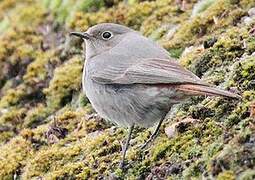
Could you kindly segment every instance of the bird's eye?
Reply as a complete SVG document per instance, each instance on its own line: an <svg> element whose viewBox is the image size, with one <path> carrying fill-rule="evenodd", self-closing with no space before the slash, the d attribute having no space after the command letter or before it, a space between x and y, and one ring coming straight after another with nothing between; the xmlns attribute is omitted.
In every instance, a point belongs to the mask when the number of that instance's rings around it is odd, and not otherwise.
<svg viewBox="0 0 255 180"><path fill-rule="evenodd" d="M111 32L107 31L106 31L102 33L102 38L106 40L110 39L113 35L112 34Z"/></svg>

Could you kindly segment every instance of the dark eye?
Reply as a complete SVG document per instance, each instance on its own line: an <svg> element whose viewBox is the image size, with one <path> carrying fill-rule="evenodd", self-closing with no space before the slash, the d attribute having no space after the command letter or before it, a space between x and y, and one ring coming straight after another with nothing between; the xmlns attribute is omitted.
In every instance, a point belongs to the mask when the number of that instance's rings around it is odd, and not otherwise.
<svg viewBox="0 0 255 180"><path fill-rule="evenodd" d="M107 31L106 31L102 33L102 38L106 40L111 38L113 36L111 32Z"/></svg>

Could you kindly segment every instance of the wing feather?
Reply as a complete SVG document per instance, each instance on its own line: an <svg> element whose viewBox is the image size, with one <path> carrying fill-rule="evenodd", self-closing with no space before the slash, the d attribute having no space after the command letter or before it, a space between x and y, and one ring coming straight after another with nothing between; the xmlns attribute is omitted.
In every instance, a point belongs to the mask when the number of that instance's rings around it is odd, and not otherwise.
<svg viewBox="0 0 255 180"><path fill-rule="evenodd" d="M128 64L120 63L117 65L109 66L105 68L99 72L93 74L92 79L97 82L103 84L163 84L179 84L186 83L197 84L201 84L205 85L205 83L203 82L195 75L181 66L176 62L172 60L166 59L161 59L153 58L151 59L142 59L132 64Z"/></svg>

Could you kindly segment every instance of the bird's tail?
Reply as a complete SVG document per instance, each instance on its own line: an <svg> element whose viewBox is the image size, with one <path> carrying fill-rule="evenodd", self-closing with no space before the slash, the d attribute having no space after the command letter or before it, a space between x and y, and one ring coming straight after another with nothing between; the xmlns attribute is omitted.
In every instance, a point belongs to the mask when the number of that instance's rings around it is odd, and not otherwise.
<svg viewBox="0 0 255 180"><path fill-rule="evenodd" d="M223 90L219 89L215 87L203 85L189 84L184 84L182 85L178 85L177 88L179 90L189 94L196 95L201 95L216 96L220 96L239 99L243 98L239 95L238 94Z"/></svg>

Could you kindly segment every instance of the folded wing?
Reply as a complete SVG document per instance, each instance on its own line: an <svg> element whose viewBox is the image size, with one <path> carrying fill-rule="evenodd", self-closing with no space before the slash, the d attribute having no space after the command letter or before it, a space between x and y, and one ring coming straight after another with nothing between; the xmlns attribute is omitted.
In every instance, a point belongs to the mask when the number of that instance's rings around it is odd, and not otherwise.
<svg viewBox="0 0 255 180"><path fill-rule="evenodd" d="M237 94L219 89L208 84L204 82L191 72L182 67L178 63L171 60L161 59L142 59L136 63L131 61L127 64L125 60L123 63L118 63L113 66L108 66L104 68L99 72L93 72L92 79L98 83L103 84L111 84L126 85L133 84L160 85L164 84L167 86L175 86L175 88L189 95L200 95L217 96L221 96L240 99L242 97Z"/></svg>
<svg viewBox="0 0 255 180"><path fill-rule="evenodd" d="M120 63L111 67L107 67L99 72L97 72L92 75L92 79L97 82L103 84L181 84L185 83L207 85L203 82L198 77L178 64L178 63L171 60L165 59L160 59L154 58L152 59L142 59L136 63L130 64L129 65Z"/></svg>

